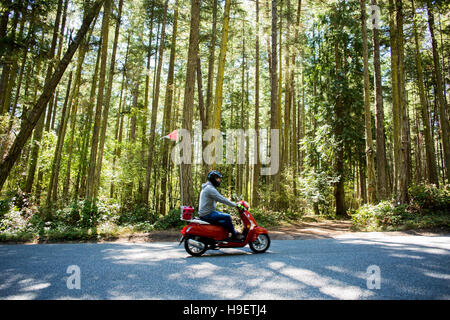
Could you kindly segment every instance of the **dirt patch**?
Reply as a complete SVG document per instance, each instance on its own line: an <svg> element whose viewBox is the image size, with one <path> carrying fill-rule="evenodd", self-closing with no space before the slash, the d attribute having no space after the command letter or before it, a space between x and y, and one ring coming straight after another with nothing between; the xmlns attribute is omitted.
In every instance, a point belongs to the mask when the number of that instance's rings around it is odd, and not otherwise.
<svg viewBox="0 0 450 320"><path fill-rule="evenodd" d="M315 221L294 223L273 228L269 230L272 239L277 240L318 239L323 238L329 238L346 233L352 232L351 228L352 224L351 221L345 220L332 220L328 221L313 222Z"/></svg>
<svg viewBox="0 0 450 320"><path fill-rule="evenodd" d="M121 242L132 243L155 242L177 242L180 240L181 236L180 230L170 230L168 231L155 231L147 233L137 233L124 235L114 238L107 238L96 242Z"/></svg>

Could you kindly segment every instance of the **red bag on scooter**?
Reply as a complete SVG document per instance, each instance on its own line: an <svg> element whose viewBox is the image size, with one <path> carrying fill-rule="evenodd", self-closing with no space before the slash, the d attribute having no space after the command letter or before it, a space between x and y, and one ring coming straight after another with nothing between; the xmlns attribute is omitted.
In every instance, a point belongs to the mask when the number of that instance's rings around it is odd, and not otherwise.
<svg viewBox="0 0 450 320"><path fill-rule="evenodd" d="M193 208L189 206L182 206L181 209L181 220L188 221L190 221L192 219L194 211L194 208Z"/></svg>

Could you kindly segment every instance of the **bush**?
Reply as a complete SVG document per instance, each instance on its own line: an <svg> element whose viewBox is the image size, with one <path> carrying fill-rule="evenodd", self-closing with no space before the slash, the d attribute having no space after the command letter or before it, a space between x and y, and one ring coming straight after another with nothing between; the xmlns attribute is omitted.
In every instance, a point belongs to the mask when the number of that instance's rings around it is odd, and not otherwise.
<svg viewBox="0 0 450 320"><path fill-rule="evenodd" d="M0 219L2 219L5 214L10 210L11 206L11 199L9 198L5 198L7 199L0 200Z"/></svg>
<svg viewBox="0 0 450 320"><path fill-rule="evenodd" d="M354 226L359 227L379 227L383 221L387 221L390 217L392 212L392 206L388 201L383 201L376 205L368 204L362 206L352 213L352 221Z"/></svg>
<svg viewBox="0 0 450 320"><path fill-rule="evenodd" d="M439 211L443 212L450 213L450 184L442 188L439 188L434 185L421 184L419 185L414 185L409 188L409 193L412 203L415 204L426 213L428 211Z"/></svg>
<svg viewBox="0 0 450 320"><path fill-rule="evenodd" d="M352 215L353 226L357 228L361 228L369 230L375 230L389 228L400 229L423 228L444 228L448 229L450 226L450 197L449 186L440 189L433 185L427 185L423 184L409 187L410 203L396 206L388 201L384 201L375 205L367 204L354 211Z"/></svg>
<svg viewBox="0 0 450 320"><path fill-rule="evenodd" d="M281 222L286 221L286 222L299 220L303 216L300 213L292 211L285 211L281 212L268 210L257 208L250 208L251 213L259 225L264 227L268 227L280 225Z"/></svg>
<svg viewBox="0 0 450 320"><path fill-rule="evenodd" d="M22 233L30 231L34 231L34 225L39 220L38 210L25 193L19 191L11 194L6 198L0 201L0 232L5 233Z"/></svg>
<svg viewBox="0 0 450 320"><path fill-rule="evenodd" d="M148 223L152 224L156 222L158 217L155 213L148 208L148 207L140 205L138 205L133 209L135 210L128 211L121 213L119 218L118 221L119 224L129 224L144 223Z"/></svg>
<svg viewBox="0 0 450 320"><path fill-rule="evenodd" d="M24 232L28 230L31 226L30 221L29 223L29 218L23 215L19 208L13 206L9 211L4 214L2 219L0 222L0 231L2 232L9 233Z"/></svg>
<svg viewBox="0 0 450 320"><path fill-rule="evenodd" d="M155 230L165 230L173 228L181 228L185 226L187 222L180 220L180 209L178 208L172 208L166 216L161 217L153 226Z"/></svg>

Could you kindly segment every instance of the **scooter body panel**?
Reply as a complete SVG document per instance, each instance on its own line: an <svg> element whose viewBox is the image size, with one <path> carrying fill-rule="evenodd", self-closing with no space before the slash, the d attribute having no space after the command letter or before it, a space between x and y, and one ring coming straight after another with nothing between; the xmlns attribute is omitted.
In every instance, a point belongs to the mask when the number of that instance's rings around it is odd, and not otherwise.
<svg viewBox="0 0 450 320"><path fill-rule="evenodd" d="M181 231L184 236L188 235L199 236L212 239L218 241L228 238L228 233L225 228L218 225L213 225L211 224L207 225L194 223L190 223Z"/></svg>

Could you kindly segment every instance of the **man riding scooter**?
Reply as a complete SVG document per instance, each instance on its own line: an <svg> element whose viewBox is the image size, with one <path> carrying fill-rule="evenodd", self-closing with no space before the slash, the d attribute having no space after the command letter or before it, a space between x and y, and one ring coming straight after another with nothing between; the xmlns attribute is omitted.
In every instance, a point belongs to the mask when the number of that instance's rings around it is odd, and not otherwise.
<svg viewBox="0 0 450 320"><path fill-rule="evenodd" d="M200 219L213 224L219 224L226 228L231 234L231 240L242 240L245 236L236 232L230 215L216 210L216 201L220 202L234 208L239 205L222 196L217 189L220 185L222 176L220 172L214 170L209 173L207 178L208 182L202 184L202 190L199 199L199 208L198 212Z"/></svg>

